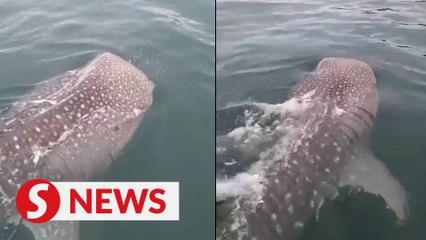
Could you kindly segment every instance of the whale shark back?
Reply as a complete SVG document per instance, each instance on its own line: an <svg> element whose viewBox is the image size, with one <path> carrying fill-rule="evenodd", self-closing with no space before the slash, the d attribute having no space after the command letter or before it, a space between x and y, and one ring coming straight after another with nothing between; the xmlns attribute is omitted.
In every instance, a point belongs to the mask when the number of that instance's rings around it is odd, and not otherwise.
<svg viewBox="0 0 426 240"><path fill-rule="evenodd" d="M12 106L2 117L3 125L0 131L0 186L3 191L0 195L0 208L5 219L17 213L14 207L13 200L17 190L22 183L33 178L43 178L53 181L66 181L85 180L95 176L108 168L117 157L137 129L146 112L152 103L153 84L142 71L123 59L111 53L104 53L99 55L83 67L61 74L40 84L33 90ZM49 239L58 239L50 235Z"/></svg>
<svg viewBox="0 0 426 240"><path fill-rule="evenodd" d="M83 67L60 75L39 86L11 108L4 118L5 124L0 142L4 144L1 153L2 164L22 163L22 158L26 158L28 164L33 165L35 173L41 170L36 166L39 162L52 168L57 167L62 176L58 179L80 179L92 176L90 169L98 169L111 164L100 164L97 159L110 158L117 155L119 150L126 144L143 117L144 113L151 104L153 85L141 71L126 61L110 53L105 53L100 55ZM58 176L46 174L40 176L57 180ZM44 161L43 156L50 159ZM94 159L88 162L92 155Z"/></svg>

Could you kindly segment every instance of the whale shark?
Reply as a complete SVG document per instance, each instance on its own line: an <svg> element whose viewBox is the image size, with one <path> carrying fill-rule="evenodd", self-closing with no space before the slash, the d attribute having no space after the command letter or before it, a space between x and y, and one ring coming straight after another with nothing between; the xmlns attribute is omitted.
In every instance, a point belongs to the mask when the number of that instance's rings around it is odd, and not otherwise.
<svg viewBox="0 0 426 240"><path fill-rule="evenodd" d="M122 58L111 53L105 52L97 56L84 66L61 74L37 85L33 90L26 94L11 106L1 117L0 140L0 227L7 232L19 219L15 204L15 196L20 186L30 179L41 178L53 181L83 181L94 177L103 172L111 165L134 134L152 103L152 94L154 85L141 70ZM37 240L72 239L79 239L78 222L50 222L37 225L24 221L20 225L26 226Z"/></svg>
<svg viewBox="0 0 426 240"><path fill-rule="evenodd" d="M369 134L372 130L379 104L379 95L376 87L377 81L373 71L367 63L354 59L331 57L322 59L313 71L291 89L288 100L281 104L252 103L233 107L232 114L223 114L215 119L228 119L240 110L237 118L230 124L217 124L227 129L219 131L221 135L217 136L216 211L216 233L218 239L271 240L277 239L286 240L299 239L306 224L313 218L319 219L319 212L325 201L332 201L339 196L338 187L350 186L355 191L361 190L383 197L387 205L402 223L408 216L407 196L404 189L382 162L375 158L368 146Z"/></svg>

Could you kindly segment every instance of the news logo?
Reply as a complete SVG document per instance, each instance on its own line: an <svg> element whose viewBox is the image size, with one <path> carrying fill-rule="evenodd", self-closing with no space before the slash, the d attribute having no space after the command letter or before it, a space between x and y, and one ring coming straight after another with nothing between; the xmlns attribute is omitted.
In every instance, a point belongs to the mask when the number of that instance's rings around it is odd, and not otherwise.
<svg viewBox="0 0 426 240"><path fill-rule="evenodd" d="M28 221L34 223L43 223L49 221L64 221L68 220L79 221L86 221L90 220L103 221L113 220L118 221L179 221L179 182L52 182L42 179L35 179L29 181L22 185L17 194L16 199L16 207L21 216Z"/></svg>

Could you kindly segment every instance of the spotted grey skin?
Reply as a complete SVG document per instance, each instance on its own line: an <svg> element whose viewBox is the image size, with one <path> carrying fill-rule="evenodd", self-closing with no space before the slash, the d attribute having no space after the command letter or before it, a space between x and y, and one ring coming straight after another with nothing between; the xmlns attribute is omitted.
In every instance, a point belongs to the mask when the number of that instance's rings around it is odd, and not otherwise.
<svg viewBox="0 0 426 240"><path fill-rule="evenodd" d="M347 155L351 150L352 146L366 136L372 126L378 106L378 96L376 88L376 80L372 70L366 63L352 59L338 58L325 58L317 66L308 79L301 82L291 93L294 98L309 95L313 103L303 114L302 118L306 118L305 134L301 137L297 149L289 153L287 160L277 168L270 169L260 201L253 209L249 209L246 198L237 199L237 204L231 201L227 204L223 202L217 204L218 216L222 217L217 224L218 239L275 240L273 239L288 240L298 239L305 223L312 217L321 205L328 187L337 187L339 179L339 173L345 168ZM242 209L245 224L235 225L237 216L238 208Z"/></svg>
<svg viewBox="0 0 426 240"><path fill-rule="evenodd" d="M3 227L7 219L16 214L14 200L18 187L23 183L32 178L44 178L52 181L85 180L105 170L112 162L130 139L140 123L146 111L152 103L153 84L142 71L123 59L111 53L104 53L99 55L83 67L61 74L41 84L21 100L14 104L9 111L2 116L3 125L0 134L0 223ZM46 224L46 228L42 232L46 236L42 239L77 239L78 232L72 234L65 229L58 229L52 224Z"/></svg>

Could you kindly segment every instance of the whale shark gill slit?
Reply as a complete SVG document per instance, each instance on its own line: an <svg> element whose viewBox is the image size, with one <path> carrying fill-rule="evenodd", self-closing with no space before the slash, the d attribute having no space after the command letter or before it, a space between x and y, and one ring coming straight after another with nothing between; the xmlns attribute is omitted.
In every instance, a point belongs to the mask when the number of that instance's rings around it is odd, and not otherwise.
<svg viewBox="0 0 426 240"><path fill-rule="evenodd" d="M343 132L346 136L350 142L352 144L356 142L360 139L359 135L355 129L353 127L346 123L342 122L341 124L348 129L349 129L355 138L354 140L353 138L350 134L343 130L342 130Z"/></svg>
<svg viewBox="0 0 426 240"><path fill-rule="evenodd" d="M375 118L375 117L372 113L368 111L364 108L359 106L356 106L356 108L364 112L369 117L371 122L374 122Z"/></svg>
<svg viewBox="0 0 426 240"><path fill-rule="evenodd" d="M371 123L359 114L353 111L350 111L350 113L357 117L359 119L366 125L369 130L373 129L372 128L372 123Z"/></svg>

